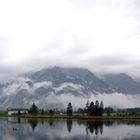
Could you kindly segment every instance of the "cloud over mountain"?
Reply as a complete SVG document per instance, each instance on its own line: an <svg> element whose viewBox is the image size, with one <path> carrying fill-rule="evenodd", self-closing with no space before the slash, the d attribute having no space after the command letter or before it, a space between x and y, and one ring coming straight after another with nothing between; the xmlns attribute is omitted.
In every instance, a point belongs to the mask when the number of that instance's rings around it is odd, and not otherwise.
<svg viewBox="0 0 140 140"><path fill-rule="evenodd" d="M81 106L84 106L87 100L103 100L106 106L125 107L130 107L139 106L140 92L139 83L134 80L126 74L112 75L105 75L100 78L95 75L87 69L73 68L52 67L46 68L39 71L34 72L21 75L14 80L8 83L6 83L0 86L0 109L4 109L8 107L28 107L34 102L41 108L65 108L68 102L72 102L75 109Z"/></svg>

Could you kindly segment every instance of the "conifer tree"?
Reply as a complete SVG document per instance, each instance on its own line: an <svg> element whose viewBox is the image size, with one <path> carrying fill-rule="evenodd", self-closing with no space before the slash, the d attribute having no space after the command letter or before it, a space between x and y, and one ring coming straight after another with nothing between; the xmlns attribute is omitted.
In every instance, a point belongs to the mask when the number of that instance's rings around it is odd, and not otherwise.
<svg viewBox="0 0 140 140"><path fill-rule="evenodd" d="M88 107L89 113L89 115L94 116L95 112L94 107L94 102L91 102L89 108Z"/></svg>
<svg viewBox="0 0 140 140"><path fill-rule="evenodd" d="M67 108L67 114L68 116L72 116L73 112L72 106L71 102L69 102Z"/></svg>
<svg viewBox="0 0 140 140"><path fill-rule="evenodd" d="M102 116L103 114L104 107L103 102L103 101L100 102L99 111L99 115Z"/></svg>
<svg viewBox="0 0 140 140"><path fill-rule="evenodd" d="M86 107L85 106L85 111L88 115L89 113L89 100L87 100Z"/></svg>
<svg viewBox="0 0 140 140"><path fill-rule="evenodd" d="M98 116L99 114L99 102L100 101L96 100L95 105L95 116Z"/></svg>
<svg viewBox="0 0 140 140"><path fill-rule="evenodd" d="M29 110L29 113L33 115L37 115L38 111L38 108L35 104L34 102Z"/></svg>

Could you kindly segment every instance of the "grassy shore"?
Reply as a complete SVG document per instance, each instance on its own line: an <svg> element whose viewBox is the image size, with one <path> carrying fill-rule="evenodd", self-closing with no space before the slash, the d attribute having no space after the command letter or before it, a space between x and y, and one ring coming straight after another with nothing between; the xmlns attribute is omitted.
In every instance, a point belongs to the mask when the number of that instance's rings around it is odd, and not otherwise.
<svg viewBox="0 0 140 140"><path fill-rule="evenodd" d="M94 116L78 115L69 116L63 115L19 115L21 116L15 115L10 116L8 115L2 115L4 118L4 116L7 117L15 117L31 119L76 119L91 120L106 120L125 119L125 120L128 119L132 119L130 120L135 119L140 120L140 115L135 115L137 116L132 115L131 117L131 115L117 116Z"/></svg>

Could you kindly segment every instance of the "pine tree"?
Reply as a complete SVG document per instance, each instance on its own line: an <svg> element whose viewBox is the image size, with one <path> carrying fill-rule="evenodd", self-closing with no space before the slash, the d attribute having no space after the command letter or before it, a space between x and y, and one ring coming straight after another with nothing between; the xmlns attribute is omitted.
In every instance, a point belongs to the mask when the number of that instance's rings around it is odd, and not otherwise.
<svg viewBox="0 0 140 140"><path fill-rule="evenodd" d="M33 115L37 115L38 111L38 108L35 104L34 102L29 110L29 113Z"/></svg>
<svg viewBox="0 0 140 140"><path fill-rule="evenodd" d="M85 106L85 111L88 115L89 113L89 100L87 100L86 107Z"/></svg>
<svg viewBox="0 0 140 140"><path fill-rule="evenodd" d="M67 114L68 116L72 116L73 111L71 102L69 102L67 108Z"/></svg>
<svg viewBox="0 0 140 140"><path fill-rule="evenodd" d="M41 110L41 115L44 115L44 109Z"/></svg>
<svg viewBox="0 0 140 140"><path fill-rule="evenodd" d="M88 113L89 115L94 116L95 112L94 107L94 102L91 102L89 108L88 109Z"/></svg>
<svg viewBox="0 0 140 140"><path fill-rule="evenodd" d="M101 101L99 109L99 115L102 116L103 114L104 107L103 102L104 101Z"/></svg>
<svg viewBox="0 0 140 140"><path fill-rule="evenodd" d="M95 105L95 116L98 116L99 114L99 102L100 101L96 100Z"/></svg>

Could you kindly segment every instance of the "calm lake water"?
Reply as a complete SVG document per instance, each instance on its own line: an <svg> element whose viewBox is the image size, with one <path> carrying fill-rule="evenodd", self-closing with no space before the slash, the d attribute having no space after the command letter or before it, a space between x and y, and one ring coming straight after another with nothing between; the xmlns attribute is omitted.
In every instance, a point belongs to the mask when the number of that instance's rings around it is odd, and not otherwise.
<svg viewBox="0 0 140 140"><path fill-rule="evenodd" d="M0 118L0 140L140 140L140 121L93 121L73 120L40 120L42 121L24 119L10 118Z"/></svg>

